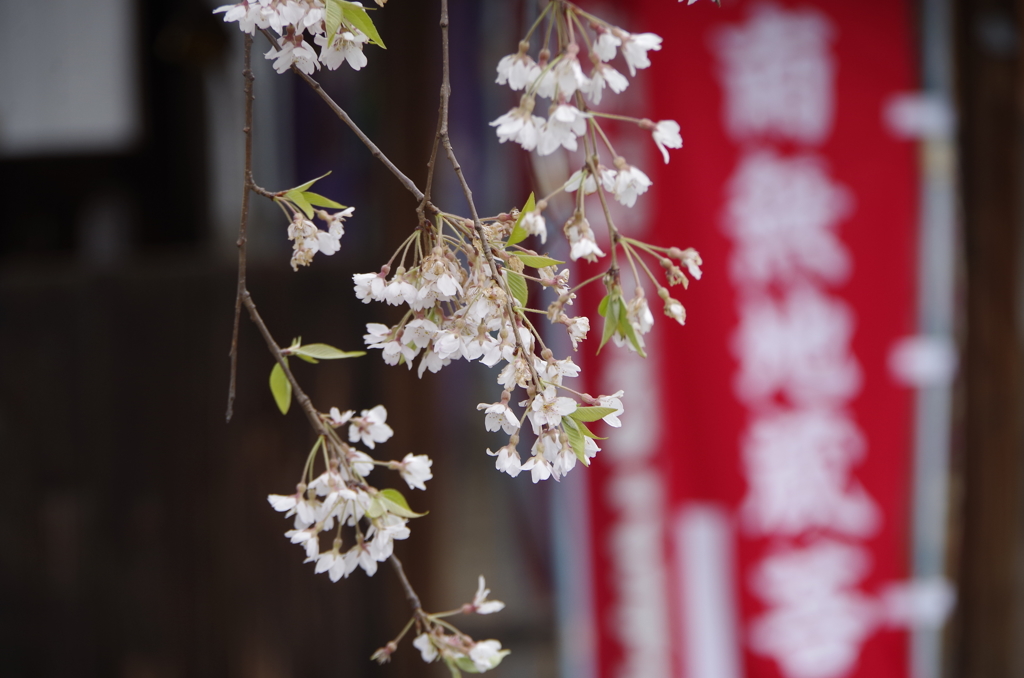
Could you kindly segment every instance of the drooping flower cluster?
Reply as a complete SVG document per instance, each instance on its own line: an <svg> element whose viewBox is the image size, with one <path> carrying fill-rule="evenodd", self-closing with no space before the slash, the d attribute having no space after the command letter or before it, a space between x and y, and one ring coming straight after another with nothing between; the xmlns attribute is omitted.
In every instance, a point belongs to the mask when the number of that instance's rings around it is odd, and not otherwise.
<svg viewBox="0 0 1024 678"><path fill-rule="evenodd" d="M356 297L405 308L404 316L393 326L370 322L364 340L390 364L434 373L459 358L499 368L500 400L479 405L486 430L508 434L508 443L493 453L496 468L514 477L528 470L533 482L565 476L580 461L587 466L599 450L588 424L621 425L623 391L594 397L569 385L581 372L571 357L556 358L528 313L564 326L574 350L590 334L591 318L567 314L579 288L601 279L606 291L598 310L604 320L600 347L609 341L641 354L654 323L640 271L651 280L667 316L684 325L685 308L653 274L644 257L660 263L668 285L688 285L688 275L700 279L702 260L694 249L664 248L621 235L612 220L607 196L630 208L654 183L646 173L616 153L600 122L607 117L634 123L648 133L667 164L669 151L683 146L678 123L605 114L596 109L608 94L623 94L638 71L651 65L649 53L661 49L661 38L651 33L630 33L582 10L567 0L550 0L516 51L499 62L497 82L521 93L519 105L493 122L500 142L511 140L540 155L580 150L584 163L551 195L496 217L469 219L442 211L426 197L420 202L417 227L379 272L354 275ZM319 435L293 494L268 496L271 506L295 521L285 536L303 547L307 561L336 582L360 567L370 576L392 555L395 541L409 537L409 520L418 516L396 489L376 489L365 480L377 465L398 472L410 489L424 490L432 475L430 458L409 453L402 460L378 461L356 445L372 450L393 436L382 405L357 413L334 408L315 417L307 399L304 404ZM265 55L279 74L293 68L309 76L322 66L334 70L344 62L357 71L367 64L365 44L384 45L363 5L345 0L243 0L214 10L249 35L263 29L273 46ZM413 616L401 633L372 656L385 663L411 628L424 661L444 660L453 674L494 669L508 653L497 640L475 641L441 618L460 613L490 614L505 606L489 599L483 576L473 601L454 611L430 614L415 604ZM288 218L293 270L310 264L317 253L338 253L346 219L355 211L308 190L316 180L275 194L255 186L247 166L247 188L278 203ZM575 194L571 215L563 226L571 259L595 263L610 256L609 269L574 287L569 286L570 268L521 244L530 236L546 245L548 232L544 211L558 193ZM310 361L356 356L320 343L279 348L268 338L268 345L279 354L269 384L280 409L286 413L295 381L287 365L287 355ZM587 215L587 194L599 196L609 237L599 243ZM625 255L635 282L628 302L622 288L618 255ZM544 310L530 308L531 282L536 299L544 289L555 295ZM529 39L542 24L546 35L534 60ZM524 461L517 448L521 435L529 436L529 457ZM322 550L321 533L334 533L330 549ZM545 117L534 114L538 98L548 103ZM347 426L347 443L337 431Z"/></svg>
<svg viewBox="0 0 1024 678"><path fill-rule="evenodd" d="M501 142L514 141L526 150L548 155L561 148L576 152L581 138L591 135L588 155L599 153L598 135L611 156L614 169L599 165L595 168L585 167L572 177L564 190L577 190L583 182L589 194L597 189L596 175L605 190L627 207L633 206L638 196L652 184L648 176L616 154L600 126L601 113L594 108L601 103L606 88L617 94L626 90L630 80L613 66L618 55L631 76L651 65L648 52L661 50L662 38L652 33L631 33L586 12L570 3L551 2L524 40L520 42L517 53L505 56L498 62L496 82L523 93L518 106L491 122ZM668 148L682 148L679 124L671 120L658 122L621 116L609 116L632 122L649 131L665 162L669 163ZM549 27L535 60L530 54L530 37L540 24L546 18ZM534 114L537 97L550 100L547 119ZM553 55L549 43L553 34L556 43ZM583 48L587 57L580 58Z"/></svg>
<svg viewBox="0 0 1024 678"><path fill-rule="evenodd" d="M500 215L481 224L488 245L481 245L476 230L463 220L441 218L439 230L426 229L413 234L400 249L403 257L393 275L389 263L380 272L354 275L356 297L367 303L377 301L408 308L403 318L393 326L370 322L364 339L368 347L381 350L383 359L390 364L417 365L418 375L437 371L456 360L478 361L490 367L502 366L496 379L503 389L501 402L481 405L487 430L502 430L511 437L509 444L498 451L496 467L512 476L529 469L534 482L553 477L558 480L580 461L587 465L599 449L587 425L617 411L604 405L604 397L595 398L569 387L563 380L579 376L579 368L570 357L557 360L543 344L538 330L525 316L527 278L558 293L548 314L552 320L564 325L575 343L586 337L590 319L568 317L563 310L575 296L568 285L569 269L556 270L560 262L507 242L515 229L515 215ZM520 428L528 418L534 438L530 458L524 462L516 448ZM427 253L413 259L411 268L405 268L408 252ZM526 273L527 266L536 270L536 275ZM491 264L501 271L495 278ZM524 409L517 413L512 402Z"/></svg>
<svg viewBox="0 0 1024 678"><path fill-rule="evenodd" d="M256 29L273 30L278 36L278 45L270 49L265 55L279 74L295 65L302 73L311 74L322 66L334 71L346 61L353 70L359 70L368 63L362 47L369 42L382 44L362 5L342 0L245 0L216 8L214 13L224 13L224 22L236 22L243 32L254 34ZM309 40L319 47L319 54ZM379 5L383 5L385 0L377 0Z"/></svg>
<svg viewBox="0 0 1024 678"><path fill-rule="evenodd" d="M376 571L378 564L390 557L395 541L409 537L408 519L421 515L410 510L401 493L394 489L378 490L365 481L376 465L382 465L398 471L410 488L425 489L425 481L430 479L432 461L425 455L407 454L402 461L380 462L349 443L360 443L371 449L391 438L393 431L386 423L387 411L379 405L358 415L353 411L340 412L336 407L321 416L327 434L320 437L310 453L295 492L289 495L271 495L267 498L274 509L294 518L293 528L284 534L293 543L303 545L308 562L315 562L316 573L326 572L333 582L346 577L359 566L371 577ZM355 544L343 551L342 527L353 528ZM321 552L320 533L336 532L331 548ZM313 476L318 452L322 452L325 468L321 474ZM348 444L342 440L334 429L348 425Z"/></svg>

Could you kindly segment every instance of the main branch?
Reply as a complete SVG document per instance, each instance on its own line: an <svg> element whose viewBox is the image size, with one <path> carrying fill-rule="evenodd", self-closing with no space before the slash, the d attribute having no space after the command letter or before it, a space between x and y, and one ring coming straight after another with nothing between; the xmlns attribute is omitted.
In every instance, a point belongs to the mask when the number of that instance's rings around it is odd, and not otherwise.
<svg viewBox="0 0 1024 678"><path fill-rule="evenodd" d="M280 348L259 313L246 285L246 249L250 191L270 197L274 195L256 186L252 176L253 76L251 68L252 36L246 35L244 40L245 120L245 161L242 204L237 245L239 249L238 280L233 331L230 354L231 370L227 413L226 417L229 422L232 416L235 396L237 368L237 350L240 312L243 305L247 310L251 320L257 327L270 352L282 369L292 388L293 394L317 435L329 436L328 427L291 371ZM308 81L340 118L348 124L375 156L383 162L418 200L423 200L423 195L411 180L396 168L393 164L330 98L315 81L299 73ZM415 617L421 619L426 616L418 596L410 583L398 558L392 555L390 559Z"/></svg>

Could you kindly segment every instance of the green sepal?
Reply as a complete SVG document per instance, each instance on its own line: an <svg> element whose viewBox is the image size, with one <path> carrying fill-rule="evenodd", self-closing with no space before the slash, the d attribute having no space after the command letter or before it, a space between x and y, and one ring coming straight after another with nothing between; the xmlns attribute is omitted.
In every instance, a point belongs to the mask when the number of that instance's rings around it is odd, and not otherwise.
<svg viewBox="0 0 1024 678"><path fill-rule="evenodd" d="M526 265L536 269L565 263L564 261L556 260L552 258L545 256L532 255L519 252L512 253L519 258Z"/></svg>
<svg viewBox="0 0 1024 678"><path fill-rule="evenodd" d="M272 369L269 380L270 388L275 401L282 414L287 414L291 403L292 387L283 370L280 363L275 363Z"/></svg>
<svg viewBox="0 0 1024 678"><path fill-rule="evenodd" d="M375 519L381 516L387 511L383 500L378 496L374 496L371 500L367 509L366 510L366 514L370 519Z"/></svg>
<svg viewBox="0 0 1024 678"><path fill-rule="evenodd" d="M535 196L532 191L526 203L520 212L510 235L506 243L506 247L516 244L524 240L530 234L520 225L523 219L525 214L535 209Z"/></svg>
<svg viewBox="0 0 1024 678"><path fill-rule="evenodd" d="M519 273L506 268L506 278L509 288L516 300L520 303L521 307L526 308L528 301L528 291L525 278Z"/></svg>
<svg viewBox="0 0 1024 678"><path fill-rule="evenodd" d="M447 657L443 657L444 660L450 671L453 678L461 678L461 673L455 663L455 661Z"/></svg>
<svg viewBox="0 0 1024 678"><path fill-rule="evenodd" d="M460 669L469 673L480 673L473 661L467 656L463 655L453 660L458 667Z"/></svg>
<svg viewBox="0 0 1024 678"><path fill-rule="evenodd" d="M628 318L628 312L625 304L621 303L619 308L618 327L620 333L630 341L640 357L646 358L647 357L636 335L633 327Z"/></svg>
<svg viewBox="0 0 1024 678"><path fill-rule="evenodd" d="M345 206L330 199L316 193L307 191L303 195L309 204L314 206L338 209L344 209Z"/></svg>
<svg viewBox="0 0 1024 678"><path fill-rule="evenodd" d="M619 309L622 304L620 297L607 295L599 307L599 312L605 318L602 339L598 348L597 352L599 352L615 332L618 323Z"/></svg>
<svg viewBox="0 0 1024 678"><path fill-rule="evenodd" d="M583 434L577 426L577 422L566 416L562 416L562 422L563 428L566 433L571 447L578 460L586 466L590 465L588 460L585 455L585 439Z"/></svg>
<svg viewBox="0 0 1024 678"><path fill-rule="evenodd" d="M597 440L605 440L608 438L598 436L591 432L584 422L578 420L574 420L581 433L585 436Z"/></svg>
<svg viewBox="0 0 1024 678"><path fill-rule="evenodd" d="M297 190L291 190L285 193L285 197L301 209L308 219L312 219L314 215L314 212L312 207L306 199L305 194Z"/></svg>
<svg viewBox="0 0 1024 678"><path fill-rule="evenodd" d="M388 512L406 518L415 518L427 515L427 512L422 513L418 513L411 510L406 500L400 491L388 488L380 491L377 496Z"/></svg>
<svg viewBox="0 0 1024 678"><path fill-rule="evenodd" d="M386 49L382 40L366 10L361 4L354 2L341 2L341 9L345 20L368 37L370 42ZM330 2L336 2L339 0L330 0Z"/></svg>
<svg viewBox="0 0 1024 678"><path fill-rule="evenodd" d="M315 183L331 174L330 170L328 172L320 176L305 183L288 190L288 192L297 192L301 193L305 192Z"/></svg>
<svg viewBox="0 0 1024 678"><path fill-rule="evenodd" d="M593 406L579 407L573 412L569 416L577 422L592 422L600 420L609 415L617 411L616 408Z"/></svg>
<svg viewBox="0 0 1024 678"><path fill-rule="evenodd" d="M315 343L307 345L300 346L290 349L292 353L304 359L309 358L324 360L340 359L358 357L366 355L366 351L343 351L327 344L319 343Z"/></svg>

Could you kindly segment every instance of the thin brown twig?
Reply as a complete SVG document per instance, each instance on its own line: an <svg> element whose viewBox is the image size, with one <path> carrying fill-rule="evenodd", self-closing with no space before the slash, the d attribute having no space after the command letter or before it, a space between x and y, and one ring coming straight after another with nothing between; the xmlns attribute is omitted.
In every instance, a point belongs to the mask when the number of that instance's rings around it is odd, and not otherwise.
<svg viewBox="0 0 1024 678"><path fill-rule="evenodd" d="M436 163L436 157L441 138L442 124L445 119L444 112L444 106L446 99L443 89L442 89L439 106L435 136L429 160L427 165L428 171L424 189L424 195L419 204L416 211L420 222L425 221L424 208L430 202Z"/></svg>
<svg viewBox="0 0 1024 678"><path fill-rule="evenodd" d="M355 123L343 109L328 95L317 81L293 65L292 70L310 86L331 109L356 135L360 140L370 151L372 155L382 163L417 200L423 200L424 195L410 178L403 173ZM279 44L274 36L267 29L260 29L263 34L276 49L280 49Z"/></svg>
<svg viewBox="0 0 1024 678"><path fill-rule="evenodd" d="M392 553L390 560L404 590L405 595L415 616L419 619L423 619L426 615L423 609L419 598L415 591L412 587L407 577L401 561Z"/></svg>
<svg viewBox="0 0 1024 678"><path fill-rule="evenodd" d="M292 389L293 394L316 433L326 437L332 433L291 371L283 353L259 313L246 285L246 236L250 191L273 200L280 195L266 190L255 184L252 173L252 131L253 75L251 69L251 55L252 37L246 34L244 43L245 111L246 122L243 130L246 136L243 195L238 243L239 251L239 268L235 315L231 348L231 373L227 417L230 422L234 402L237 367L237 344L241 306L246 308L253 323L257 326L270 352L282 369ZM327 94L317 82L293 67L296 73L314 89L342 121L346 123L371 151L421 203L419 211L426 207L437 213L438 211L408 177L398 169ZM390 558L416 619L427 619L419 598L411 585L398 558L392 554ZM264 29L263 34L277 47L277 41Z"/></svg>
<svg viewBox="0 0 1024 678"><path fill-rule="evenodd" d="M442 60L443 69L442 78L442 123L440 127L441 140L449 160L458 178L469 207L477 237L480 241L482 253L489 265L492 280L506 293L506 309L511 323L517 316L512 303L513 295L499 272L475 205L471 188L466 180L461 166L453 150L448 129L448 115L450 92L449 31L448 0L441 0ZM514 325L512 334L520 354L527 363L533 380L534 388L539 390L541 386L539 377L534 364L522 341L517 328Z"/></svg>
<svg viewBox="0 0 1024 678"><path fill-rule="evenodd" d="M245 136L245 163L241 212L237 243L238 251L238 277L230 354L230 374L228 399L225 420L229 423L233 415L233 407L236 394L238 340L243 295L246 289L246 259L247 229L249 206L249 193L252 186L252 134L253 112L253 82L254 78L251 68L251 58L252 36L247 33L244 38L244 66L243 71L245 102L245 123L243 129Z"/></svg>

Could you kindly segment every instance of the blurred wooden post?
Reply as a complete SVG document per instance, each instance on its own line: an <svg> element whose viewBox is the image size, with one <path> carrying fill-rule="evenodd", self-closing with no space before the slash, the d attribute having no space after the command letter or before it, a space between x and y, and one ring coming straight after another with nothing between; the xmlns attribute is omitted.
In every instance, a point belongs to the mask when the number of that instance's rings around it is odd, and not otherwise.
<svg viewBox="0 0 1024 678"><path fill-rule="evenodd" d="M960 465L962 485L959 604L953 639L952 675L968 678L1009 678L1022 675L1020 648L1024 639L1020 618L1020 547L1024 526L1021 502L1021 430L1022 404L1018 289L1019 231L1021 227L1021 140L1019 4L1011 0L960 0L957 4L961 165L966 281L967 330L964 369L964 443Z"/></svg>

